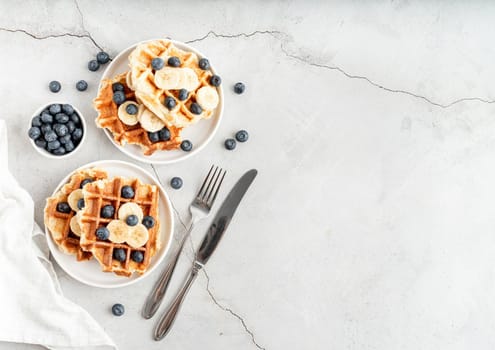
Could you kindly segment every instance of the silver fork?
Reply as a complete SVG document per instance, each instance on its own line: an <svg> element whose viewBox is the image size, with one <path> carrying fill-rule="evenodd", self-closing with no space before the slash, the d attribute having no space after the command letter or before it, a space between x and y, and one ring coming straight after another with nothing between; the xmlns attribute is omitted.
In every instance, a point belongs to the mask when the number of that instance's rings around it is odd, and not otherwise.
<svg viewBox="0 0 495 350"><path fill-rule="evenodd" d="M142 312L142 316L147 319L151 318L157 311L162 301L167 289L181 252L182 252L184 245L196 223L202 219L206 218L209 214L224 178L226 171L218 167L212 166L202 184L201 188L189 208L191 215L191 220L189 228L180 242L179 248L171 263L165 268L156 283L146 301Z"/></svg>

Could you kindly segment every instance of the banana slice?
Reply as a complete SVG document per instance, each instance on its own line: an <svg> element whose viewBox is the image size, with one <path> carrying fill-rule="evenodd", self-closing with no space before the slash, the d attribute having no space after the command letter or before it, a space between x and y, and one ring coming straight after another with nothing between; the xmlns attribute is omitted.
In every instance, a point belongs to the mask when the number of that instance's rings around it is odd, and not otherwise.
<svg viewBox="0 0 495 350"><path fill-rule="evenodd" d="M147 109L143 109L143 111L139 114L139 118L138 118L141 125L145 130L151 132L155 132L161 130L165 125L162 120L157 117L157 116Z"/></svg>
<svg viewBox="0 0 495 350"><path fill-rule="evenodd" d="M129 227L124 221L118 220L112 220L107 226L107 230L108 228L110 234L108 239L112 242L117 243L122 243L126 241L129 237Z"/></svg>
<svg viewBox="0 0 495 350"><path fill-rule="evenodd" d="M129 235L126 241L128 245L134 248L137 248L143 246L147 242L149 238L149 234L147 229L144 225L140 224L138 224L130 229Z"/></svg>
<svg viewBox="0 0 495 350"><path fill-rule="evenodd" d="M131 71L129 71L126 76L126 83L128 87L132 90L134 90L133 82L132 79L132 75Z"/></svg>
<svg viewBox="0 0 495 350"><path fill-rule="evenodd" d="M125 102L119 106L118 111L118 118L125 124L131 126L135 125L139 122L138 117L138 105L135 103L131 101L127 101ZM129 114L126 109L128 105L135 105L136 107L136 114Z"/></svg>
<svg viewBox="0 0 495 350"><path fill-rule="evenodd" d="M124 222L129 215L136 215L138 218L140 223L142 221L143 217L143 212L140 206L135 203L131 202L128 203L126 203L121 206L120 207L118 211L118 218Z"/></svg>
<svg viewBox="0 0 495 350"><path fill-rule="evenodd" d="M82 189L77 189L69 194L68 199L68 203L72 210L76 211L76 212L80 210L77 206L78 201L83 198L83 193Z"/></svg>
<svg viewBox="0 0 495 350"><path fill-rule="evenodd" d="M80 237L81 233L81 228L78 220L78 216L76 215L72 217L70 221L70 228L73 233L79 237Z"/></svg>
<svg viewBox="0 0 495 350"><path fill-rule="evenodd" d="M197 91L196 98L198 104L203 108L207 110L210 110L215 109L219 102L219 97L216 88L209 86L204 86Z"/></svg>
<svg viewBox="0 0 495 350"><path fill-rule="evenodd" d="M179 89L185 89L188 91L194 91L200 84L198 77L194 71L190 68L181 68L180 71Z"/></svg>
<svg viewBox="0 0 495 350"><path fill-rule="evenodd" d="M180 89L181 72L181 68L165 67L155 72L155 78L154 76L155 85L160 88L166 90Z"/></svg>

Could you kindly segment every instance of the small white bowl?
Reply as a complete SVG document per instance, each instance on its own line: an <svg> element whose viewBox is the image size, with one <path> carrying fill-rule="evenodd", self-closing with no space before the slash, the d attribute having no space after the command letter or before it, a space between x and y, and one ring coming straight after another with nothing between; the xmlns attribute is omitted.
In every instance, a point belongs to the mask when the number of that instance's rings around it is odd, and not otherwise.
<svg viewBox="0 0 495 350"><path fill-rule="evenodd" d="M86 138L86 124L85 119L80 110L75 107L75 106L71 104L66 102L55 101L46 104L36 110L29 120L28 131L31 127L32 119L35 117L40 115L42 111L48 107L53 104L70 104L74 109L74 110L78 115L80 119L83 132L82 137L79 143L72 152L62 155L58 156L52 154L46 150L37 146L36 145L33 139L29 138L30 141L35 150L42 155L48 158L57 159L61 159L70 157L74 154L80 149Z"/></svg>

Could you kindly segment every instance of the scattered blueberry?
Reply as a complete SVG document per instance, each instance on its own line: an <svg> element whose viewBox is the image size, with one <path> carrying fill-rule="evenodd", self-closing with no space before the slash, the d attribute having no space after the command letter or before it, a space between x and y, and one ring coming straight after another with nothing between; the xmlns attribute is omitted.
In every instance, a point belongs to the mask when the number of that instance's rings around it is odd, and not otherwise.
<svg viewBox="0 0 495 350"><path fill-rule="evenodd" d="M167 109L171 110L176 106L176 102L174 98L170 96L167 96L165 100L165 105L167 108Z"/></svg>
<svg viewBox="0 0 495 350"><path fill-rule="evenodd" d="M125 102L125 95L123 91L116 91L113 95L113 101L118 105L119 105Z"/></svg>
<svg viewBox="0 0 495 350"><path fill-rule="evenodd" d="M97 53L96 58L98 63L102 64L106 64L110 59L109 55L105 52L101 51L102 52Z"/></svg>
<svg viewBox="0 0 495 350"><path fill-rule="evenodd" d="M80 198L77 203L77 208L80 210L84 208L85 204L84 199L82 198Z"/></svg>
<svg viewBox="0 0 495 350"><path fill-rule="evenodd" d="M64 145L70 141L71 142L72 142L71 140L71 136L70 134L66 134L66 135L59 137L59 142L63 145Z"/></svg>
<svg viewBox="0 0 495 350"><path fill-rule="evenodd" d="M245 130L239 130L235 135L236 140L240 142L246 142L248 140L249 136L248 132Z"/></svg>
<svg viewBox="0 0 495 350"><path fill-rule="evenodd" d="M40 138L39 138L34 141L36 146L41 148L45 148L47 144L47 143L44 139Z"/></svg>
<svg viewBox="0 0 495 350"><path fill-rule="evenodd" d="M132 226L134 226L138 224L139 220L137 216L135 215L129 215L128 217L127 215L126 221L127 225Z"/></svg>
<svg viewBox="0 0 495 350"><path fill-rule="evenodd" d="M47 150L52 151L53 151L61 147L61 145L59 141L57 140L53 140L55 141L48 142L46 148L47 146Z"/></svg>
<svg viewBox="0 0 495 350"><path fill-rule="evenodd" d="M57 140L57 134L52 130L49 131L44 134L44 136L45 140L50 143Z"/></svg>
<svg viewBox="0 0 495 350"><path fill-rule="evenodd" d="M66 123L69 121L69 116L67 114L63 113L57 113L55 116L55 120L59 123L65 124Z"/></svg>
<svg viewBox="0 0 495 350"><path fill-rule="evenodd" d="M65 213L70 213L71 211L71 209L68 203L66 202L60 202L59 204L58 202L56 209L58 212Z"/></svg>
<svg viewBox="0 0 495 350"><path fill-rule="evenodd" d="M121 190L121 196L124 198L129 199L133 198L135 194L134 190L131 186L127 185L125 186L123 186Z"/></svg>
<svg viewBox="0 0 495 350"><path fill-rule="evenodd" d="M226 149L228 150L232 150L236 148L236 141L234 139L228 138L230 139L226 139L224 144Z"/></svg>
<svg viewBox="0 0 495 350"><path fill-rule="evenodd" d="M40 118L43 123L53 123L53 116L49 113L43 112Z"/></svg>
<svg viewBox="0 0 495 350"><path fill-rule="evenodd" d="M44 135L50 131L52 130L52 128L51 124L43 124L40 129L43 135Z"/></svg>
<svg viewBox="0 0 495 350"><path fill-rule="evenodd" d="M66 153L65 148L61 147L59 147L52 151L53 154L58 156L63 155Z"/></svg>
<svg viewBox="0 0 495 350"><path fill-rule="evenodd" d="M58 136L64 136L68 134L69 132L69 130L67 126L63 124L55 124L53 127L53 129Z"/></svg>
<svg viewBox="0 0 495 350"><path fill-rule="evenodd" d="M76 124L80 123L80 119L78 115L76 114L78 113L74 113L70 115L70 120L74 122Z"/></svg>
<svg viewBox="0 0 495 350"><path fill-rule="evenodd" d="M99 69L100 65L97 60L90 60L88 63L88 69L91 71L97 71Z"/></svg>
<svg viewBox="0 0 495 350"><path fill-rule="evenodd" d="M245 90L245 85L241 82L239 82L234 85L234 92L238 94L242 94Z"/></svg>
<svg viewBox="0 0 495 350"><path fill-rule="evenodd" d="M158 57L154 58L153 58L151 62L151 65L154 70L159 70L163 68L164 66L164 60L162 58Z"/></svg>
<svg viewBox="0 0 495 350"><path fill-rule="evenodd" d="M41 127L42 125L41 117L39 116L37 116L32 119L32 121L31 126L36 127Z"/></svg>
<svg viewBox="0 0 495 350"><path fill-rule="evenodd" d="M159 133L160 132L148 132L148 136L149 140L153 143L158 142L160 140Z"/></svg>
<svg viewBox="0 0 495 350"><path fill-rule="evenodd" d="M166 141L170 140L171 135L169 129L165 127L158 132L159 136L159 139L162 141Z"/></svg>
<svg viewBox="0 0 495 350"><path fill-rule="evenodd" d="M53 104L49 106L49 113L53 115L57 115L56 114L61 112L62 110L61 105L59 104Z"/></svg>
<svg viewBox="0 0 495 350"><path fill-rule="evenodd" d="M80 184L80 188L82 189L86 184L93 182L93 179L91 178L85 178L87 179L82 180Z"/></svg>
<svg viewBox="0 0 495 350"><path fill-rule="evenodd" d="M83 134L82 130L81 128L77 128L73 131L72 135L72 139L75 141L77 141L81 139Z"/></svg>
<svg viewBox="0 0 495 350"><path fill-rule="evenodd" d="M144 254L140 251L133 251L131 254L131 259L136 262L139 263L141 263L144 259Z"/></svg>
<svg viewBox="0 0 495 350"><path fill-rule="evenodd" d="M180 189L182 187L183 183L182 179L179 177L173 177L170 182L171 187L174 189Z"/></svg>
<svg viewBox="0 0 495 350"><path fill-rule="evenodd" d="M74 113L74 108L69 104L63 104L62 106L62 110L65 114L69 115L73 113Z"/></svg>
<svg viewBox="0 0 495 350"><path fill-rule="evenodd" d="M122 91L122 92L124 91L124 87L123 84L117 82L112 84L112 91L114 92L118 91Z"/></svg>
<svg viewBox="0 0 495 350"><path fill-rule="evenodd" d="M190 107L190 111L194 114L196 114L198 115L202 113L202 109L200 105L198 103L194 102L193 102Z"/></svg>
<svg viewBox="0 0 495 350"><path fill-rule="evenodd" d="M76 89L79 91L84 91L88 88L88 84L85 80L81 80L76 83Z"/></svg>
<svg viewBox="0 0 495 350"><path fill-rule="evenodd" d="M187 99L189 95L189 92L185 89L180 89L178 95L178 99L181 101L183 101Z"/></svg>
<svg viewBox="0 0 495 350"><path fill-rule="evenodd" d="M31 127L28 132L29 137L34 140L38 138L41 134L41 132L40 128L36 127Z"/></svg>
<svg viewBox="0 0 495 350"><path fill-rule="evenodd" d="M64 147L67 153L68 153L72 152L75 148L75 147L74 143L70 140L68 141L64 144Z"/></svg>
<svg viewBox="0 0 495 350"><path fill-rule="evenodd" d="M105 227L99 227L96 231L96 237L100 240L106 240L108 239L110 234L109 230Z"/></svg>
<svg viewBox="0 0 495 350"><path fill-rule="evenodd" d="M191 142L189 140L186 140L182 141L182 142L180 146L182 150L187 152L191 151L193 146Z"/></svg>
<svg viewBox="0 0 495 350"><path fill-rule="evenodd" d="M75 130L76 126L74 122L71 120L70 119L66 125L68 129L68 132L71 133Z"/></svg>
<svg viewBox="0 0 495 350"><path fill-rule="evenodd" d="M61 86L60 82L56 81L51 81L49 84L49 88L51 92L56 93L60 91L61 90Z"/></svg>
<svg viewBox="0 0 495 350"><path fill-rule="evenodd" d="M115 212L115 208L111 205L105 205L101 210L101 217L106 218L111 218L113 217Z"/></svg>
<svg viewBox="0 0 495 350"><path fill-rule="evenodd" d="M126 260L126 253L124 249L120 248L115 248L113 252L113 258L117 260L122 262Z"/></svg>
<svg viewBox="0 0 495 350"><path fill-rule="evenodd" d="M125 313L125 309L123 305L118 303L112 306L112 311L113 315L117 316L121 316ZM124 261L125 260L125 256L123 260L120 260L115 257L115 250L114 252L114 258L115 258L120 261ZM123 252L123 249L119 249L122 250ZM118 250L117 248L116 250ZM124 253L125 255L125 252Z"/></svg>
<svg viewBox="0 0 495 350"><path fill-rule="evenodd" d="M132 103L126 106L126 112L131 115L136 115L138 112L138 108L136 104Z"/></svg>
<svg viewBox="0 0 495 350"><path fill-rule="evenodd" d="M198 63L199 67L203 70L206 70L210 68L209 60L205 58L201 58Z"/></svg>
<svg viewBox="0 0 495 350"><path fill-rule="evenodd" d="M210 84L213 86L217 87L221 84L221 80L220 76L216 75L213 75L210 79Z"/></svg>
<svg viewBox="0 0 495 350"><path fill-rule="evenodd" d="M153 227L155 224L155 219L151 216L144 216L142 222L142 223L145 227L149 229Z"/></svg>
<svg viewBox="0 0 495 350"><path fill-rule="evenodd" d="M167 64L172 67L180 67L181 63L180 59L178 57L172 56L174 57L169 57Z"/></svg>

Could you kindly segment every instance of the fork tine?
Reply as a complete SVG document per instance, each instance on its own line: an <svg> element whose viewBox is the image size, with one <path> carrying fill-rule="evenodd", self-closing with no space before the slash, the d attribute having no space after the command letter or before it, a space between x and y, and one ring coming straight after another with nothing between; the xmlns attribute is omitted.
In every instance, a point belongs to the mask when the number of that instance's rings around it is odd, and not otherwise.
<svg viewBox="0 0 495 350"><path fill-rule="evenodd" d="M211 173L214 167L214 165L212 165L207 175L204 180L200 189L196 197L198 198L196 199L200 199L201 194L204 188Z"/></svg>
<svg viewBox="0 0 495 350"><path fill-rule="evenodd" d="M202 202L205 202L205 198L208 194L210 190L210 187L213 181L217 176L218 166L216 166L214 172L209 181L205 191L201 199Z"/></svg>
<svg viewBox="0 0 495 350"><path fill-rule="evenodd" d="M216 190L211 192L207 199L207 204L210 208L212 207L222 183L224 178L226 174L226 172L227 171L223 170L223 174L221 175L221 179L220 176L221 171L222 173L222 169L219 170L221 170L218 177L217 178L216 182L215 180L214 188L219 177L220 179L220 180L217 187L216 186ZM214 191L214 194L211 200L210 202L209 199L211 195Z"/></svg>

